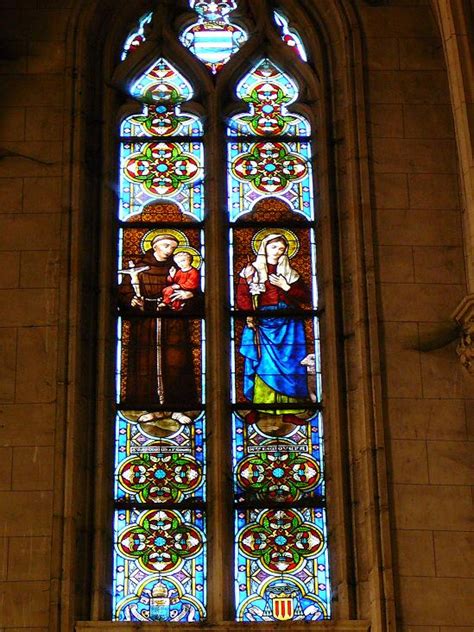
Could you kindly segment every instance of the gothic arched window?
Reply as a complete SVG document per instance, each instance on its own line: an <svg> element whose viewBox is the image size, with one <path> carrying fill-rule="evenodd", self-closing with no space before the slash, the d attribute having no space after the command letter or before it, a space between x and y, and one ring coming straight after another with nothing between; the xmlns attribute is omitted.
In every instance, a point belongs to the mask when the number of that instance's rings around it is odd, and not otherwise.
<svg viewBox="0 0 474 632"><path fill-rule="evenodd" d="M238 51L253 44L251 16L245 14L244 2L191 0L188 7L196 13L177 17L183 21L167 54L161 41L170 15L164 4L144 15L126 40L121 56L124 65L135 61L149 33L159 43L127 76L128 105L120 126L120 175L117 232L119 274L117 332L115 521L113 619L123 621L199 622L208 618L208 578L214 570L207 557L207 541L225 537L214 532L227 526L210 519L208 486L217 500L232 508L232 538L227 538L220 562L233 569L234 621L315 621L331 618L323 453L322 394L316 255L316 210L313 166L314 136L310 112L300 97L301 70L295 77L289 68L307 63L303 40L282 11L269 12L269 31L277 43L266 42L262 50L238 62ZM209 90L206 103L193 89L194 67L187 57L191 54L207 67ZM221 469L207 467L208 437L215 452L232 452L232 459L221 459ZM219 353L224 370L217 380L211 365ZM228 300L211 318L212 303L226 295ZM232 59L232 72L222 79L223 70ZM207 330L218 324L220 341ZM219 396L219 409L211 404Z"/></svg>
<svg viewBox="0 0 474 632"><path fill-rule="evenodd" d="M92 0L82 4L71 24L71 167L65 177L70 204L70 286L67 297L69 349L63 538L59 627L79 632L169 628L174 622L207 629L274 629L278 621L294 630L323 627L337 632L391 629L395 615L392 576L377 320L372 221L363 74L364 54L356 4L351 0Z"/></svg>

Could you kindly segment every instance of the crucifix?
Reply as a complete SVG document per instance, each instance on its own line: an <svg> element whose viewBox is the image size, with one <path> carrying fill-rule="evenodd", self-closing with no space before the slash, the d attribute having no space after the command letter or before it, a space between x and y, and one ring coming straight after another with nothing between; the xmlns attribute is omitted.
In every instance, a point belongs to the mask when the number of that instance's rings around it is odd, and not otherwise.
<svg viewBox="0 0 474 632"><path fill-rule="evenodd" d="M137 298L142 298L141 293L139 279L139 274L150 269L148 266L135 267L134 261L130 260L128 264L129 267L118 271L119 274L128 274L131 279L131 283Z"/></svg>

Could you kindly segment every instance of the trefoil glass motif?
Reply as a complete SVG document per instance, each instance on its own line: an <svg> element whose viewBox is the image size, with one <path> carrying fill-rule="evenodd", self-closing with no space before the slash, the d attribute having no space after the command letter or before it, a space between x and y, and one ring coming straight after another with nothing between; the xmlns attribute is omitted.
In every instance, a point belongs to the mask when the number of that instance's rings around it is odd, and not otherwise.
<svg viewBox="0 0 474 632"><path fill-rule="evenodd" d="M283 41L290 47L294 49L302 60L306 62L309 60L301 37L296 29L290 27L288 18L280 11L274 11L274 18L275 22L279 28Z"/></svg>
<svg viewBox="0 0 474 632"><path fill-rule="evenodd" d="M118 621L153 622L198 622L206 617L206 458L204 277L205 269L203 165L202 124L196 116L182 111L181 107L194 96L191 85L165 58L156 60L129 88L131 96L142 102L142 112L126 116L120 127L120 165L118 219L117 350L115 448L115 500L113 618Z"/></svg>
<svg viewBox="0 0 474 632"><path fill-rule="evenodd" d="M121 56L121 60L124 61L130 53L138 48L146 40L145 27L151 23L153 16L153 12L148 12L138 20L138 25L128 36L125 42Z"/></svg>
<svg viewBox="0 0 474 632"><path fill-rule="evenodd" d="M228 121L228 203L230 248L231 320L233 463L235 519L235 585L236 619L243 622L316 621L330 618L330 594L324 473L324 445L320 343L316 264L315 201L313 187L311 125L303 116L294 114L290 106L297 101L299 91L296 82L270 59L264 58L237 85L236 95L248 105L248 113L235 115Z"/></svg>
<svg viewBox="0 0 474 632"><path fill-rule="evenodd" d="M217 74L247 40L248 36L244 29L229 20L229 14L237 8L237 0L189 0L189 5L198 15L198 21L184 30L180 37L182 44L207 66L213 74Z"/></svg>

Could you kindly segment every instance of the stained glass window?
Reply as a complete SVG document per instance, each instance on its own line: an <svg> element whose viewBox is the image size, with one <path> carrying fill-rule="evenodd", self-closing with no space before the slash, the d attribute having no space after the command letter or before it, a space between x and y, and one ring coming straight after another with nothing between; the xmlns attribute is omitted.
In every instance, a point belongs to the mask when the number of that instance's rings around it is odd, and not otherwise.
<svg viewBox="0 0 474 632"><path fill-rule="evenodd" d="M325 501L321 369L314 216L315 206L311 157L312 151L310 122L288 109L298 99L298 88L294 80L269 59L264 57L237 85L236 95L248 104L249 113L232 116L228 125L228 210L231 251L230 262L232 325L232 380L235 529L235 585L236 619L243 622L258 621L322 620L330 617L330 600Z"/></svg>
<svg viewBox="0 0 474 632"><path fill-rule="evenodd" d="M148 12L139 19L137 27L131 31L127 38L122 50L121 61L125 60L129 54L131 52L138 48L146 39L145 28L151 23L153 16L153 12Z"/></svg>
<svg viewBox="0 0 474 632"><path fill-rule="evenodd" d="M154 62L130 88L130 95L143 103L142 112L125 117L120 128L120 191L118 211L117 362L116 393L117 397L115 457L114 619L121 621L200 621L206 616L206 563L205 326L203 310L204 288L204 211L202 126L197 116L182 111L181 106L193 98L192 86L171 63L162 58Z"/></svg>
<svg viewBox="0 0 474 632"><path fill-rule="evenodd" d="M197 14L197 22L186 28L181 35L181 43L187 48L215 74L220 70L248 39L247 34L243 28L230 21L230 15L237 7L237 0L189 0L189 5Z"/></svg>
<svg viewBox="0 0 474 632"><path fill-rule="evenodd" d="M290 47L294 49L304 62L308 60L306 51L301 37L296 29L291 27L290 26L288 18L280 11L274 11L274 17L275 21L280 30L281 36L284 42Z"/></svg>
<svg viewBox="0 0 474 632"><path fill-rule="evenodd" d="M225 146L225 170L207 158L201 104L194 103L194 87L185 74L185 66L160 55L127 85L134 104L120 123L119 199L116 218L118 251L115 443L115 478L113 618L118 621L151 622L200 622L207 618L207 427L225 423L232 444L217 446L222 453L232 451L230 470L220 472L222 479L231 478L227 497L216 502L233 503L233 532L227 553L228 566L233 563L234 619L239 622L320 621L331 617L327 530L321 357L316 252L317 234L313 158L315 139L311 121L298 106L301 85L287 70L281 57L277 63L269 54L248 65L233 88L237 104L226 122L225 137L217 138ZM211 243L229 263L228 313L230 340L220 340L230 350L228 416L207 422L206 390L215 396L213 377L206 378L206 359L222 351L206 347L205 297L211 305L217 289L206 283L206 232L210 226L216 237L224 220L229 248ZM219 72L248 39L248 32L237 22L241 5L237 0L188 0L193 17L179 34L180 42L220 80ZM275 10L273 28L305 61L306 55L301 37L284 14ZM146 14L126 41L123 58L142 42L153 14ZM204 202L226 188L226 204L207 209ZM213 113L205 123L210 137L220 125Z"/></svg>

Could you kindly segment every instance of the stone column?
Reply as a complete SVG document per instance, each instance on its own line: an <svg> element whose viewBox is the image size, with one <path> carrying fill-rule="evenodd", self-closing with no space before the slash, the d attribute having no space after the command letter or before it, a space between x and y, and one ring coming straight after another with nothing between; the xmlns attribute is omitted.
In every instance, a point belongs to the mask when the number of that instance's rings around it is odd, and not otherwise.
<svg viewBox="0 0 474 632"><path fill-rule="evenodd" d="M472 3L468 0L432 0L434 10L438 20L447 65L458 152L461 188L464 200L463 232L466 263L467 294L452 316L460 326L461 336L457 351L462 363L470 372L474 373L474 162L473 157L474 135L474 54L473 12Z"/></svg>

